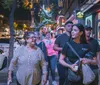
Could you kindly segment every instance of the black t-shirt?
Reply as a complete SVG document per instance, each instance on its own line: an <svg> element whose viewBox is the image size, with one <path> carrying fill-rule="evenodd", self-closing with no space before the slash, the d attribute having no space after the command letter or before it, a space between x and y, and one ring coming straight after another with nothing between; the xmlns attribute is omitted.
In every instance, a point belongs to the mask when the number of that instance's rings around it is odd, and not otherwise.
<svg viewBox="0 0 100 85"><path fill-rule="evenodd" d="M97 52L100 52L100 47L97 40L93 38L90 38L89 41L89 45L91 49L91 50L94 54L94 58L95 57ZM97 69L99 67L96 65L90 65L92 69Z"/></svg>
<svg viewBox="0 0 100 85"><path fill-rule="evenodd" d="M65 33L64 33L60 35L56 38L55 43L56 44L58 45L58 47L64 48L63 47L67 41L68 42L70 39L70 37ZM61 52L59 50L58 55L59 58Z"/></svg>
<svg viewBox="0 0 100 85"><path fill-rule="evenodd" d="M93 38L90 38L89 41L89 43L91 50L94 54L96 57L96 53L99 52L100 52L100 47L97 40Z"/></svg>
<svg viewBox="0 0 100 85"><path fill-rule="evenodd" d="M75 50L79 55L82 59L83 58L85 54L89 49L89 45L87 44L83 44L75 43L75 42L71 40L72 41L69 41L70 44ZM62 53L63 54L67 57L68 57L68 58L71 63L75 63L79 58L75 55L77 54L74 54L74 53L68 45L67 43L66 43L63 48Z"/></svg>
<svg viewBox="0 0 100 85"><path fill-rule="evenodd" d="M55 45L56 43L59 47L63 47L65 43L69 41L70 39L70 38L66 33L62 33L64 34L59 35L55 41Z"/></svg>

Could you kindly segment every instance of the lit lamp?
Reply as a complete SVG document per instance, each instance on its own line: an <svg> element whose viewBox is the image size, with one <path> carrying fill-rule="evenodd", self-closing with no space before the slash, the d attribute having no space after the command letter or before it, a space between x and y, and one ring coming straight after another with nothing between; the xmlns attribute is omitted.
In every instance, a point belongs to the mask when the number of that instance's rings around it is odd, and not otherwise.
<svg viewBox="0 0 100 85"><path fill-rule="evenodd" d="M28 26L25 24L23 24L23 27L26 28Z"/></svg>
<svg viewBox="0 0 100 85"><path fill-rule="evenodd" d="M4 18L4 16L0 14L0 17L3 18Z"/></svg>
<svg viewBox="0 0 100 85"><path fill-rule="evenodd" d="M29 1L27 0L24 1L24 5L26 8L29 4Z"/></svg>
<svg viewBox="0 0 100 85"><path fill-rule="evenodd" d="M78 17L76 18L83 18L84 17L84 13L82 12L77 12L76 16Z"/></svg>
<svg viewBox="0 0 100 85"><path fill-rule="evenodd" d="M16 29L18 25L15 21L14 24L14 26Z"/></svg>

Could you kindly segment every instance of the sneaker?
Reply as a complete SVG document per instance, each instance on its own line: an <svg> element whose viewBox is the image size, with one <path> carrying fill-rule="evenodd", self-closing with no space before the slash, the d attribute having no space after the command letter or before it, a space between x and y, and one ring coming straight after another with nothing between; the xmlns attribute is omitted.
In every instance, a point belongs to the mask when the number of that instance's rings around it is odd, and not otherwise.
<svg viewBox="0 0 100 85"><path fill-rule="evenodd" d="M57 83L58 82L54 81L53 80L52 85L57 85Z"/></svg>

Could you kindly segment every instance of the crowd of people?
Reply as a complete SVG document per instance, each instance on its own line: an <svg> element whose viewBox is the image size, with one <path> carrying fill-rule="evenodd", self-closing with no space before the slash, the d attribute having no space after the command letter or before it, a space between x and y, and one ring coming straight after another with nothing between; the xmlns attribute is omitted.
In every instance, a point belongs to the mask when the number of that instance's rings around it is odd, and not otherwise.
<svg viewBox="0 0 100 85"><path fill-rule="evenodd" d="M84 80L82 79L80 79L80 80L76 82L69 80L68 75L68 69L70 69L74 72L76 72L76 70L74 69L77 64L75 63L78 61L78 57L77 56L68 45L67 42L74 48L81 58L82 65L83 64L88 64L93 71L95 75L96 76L94 81L87 85L100 85L100 61L99 63L100 58L99 53L100 55L100 48L97 40L92 37L91 38L92 28L88 26L83 26L83 25L79 23L74 25L72 21L67 21L63 29L59 27L59 28L57 31L57 33L48 31L47 27L45 25L42 29L42 32L37 31L31 32L26 32L24 35L23 39L20 40L20 43L17 39L15 42L16 47L14 51L14 56L13 56L9 66L8 77L8 81L12 81L12 72L13 72L15 67L17 67L16 77L17 85L84 85L82 81ZM56 81L56 75L55 73L57 67L57 70L59 78L59 82ZM91 52L92 54L91 58L85 55L87 52ZM52 82L51 84L49 81L49 76L51 72ZM68 59L70 62L70 63L67 61Z"/></svg>

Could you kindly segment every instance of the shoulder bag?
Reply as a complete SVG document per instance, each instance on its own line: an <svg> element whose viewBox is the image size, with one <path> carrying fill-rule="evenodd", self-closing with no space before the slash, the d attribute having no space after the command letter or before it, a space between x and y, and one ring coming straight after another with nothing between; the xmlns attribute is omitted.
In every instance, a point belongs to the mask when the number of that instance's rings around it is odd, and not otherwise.
<svg viewBox="0 0 100 85"><path fill-rule="evenodd" d="M83 84L89 84L94 81L95 77L95 75L90 67L86 64L84 65L85 64L81 64L80 59L81 57L79 55L71 45L68 41L67 44L75 54L79 59L80 64L79 62L78 67L79 65L78 71L82 71L80 73L82 74L78 74L74 72L70 69L68 71L68 79L71 81L76 82L82 79L83 79Z"/></svg>

